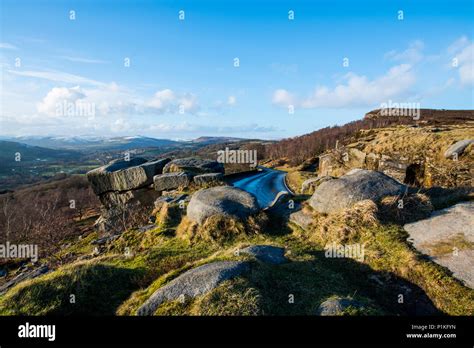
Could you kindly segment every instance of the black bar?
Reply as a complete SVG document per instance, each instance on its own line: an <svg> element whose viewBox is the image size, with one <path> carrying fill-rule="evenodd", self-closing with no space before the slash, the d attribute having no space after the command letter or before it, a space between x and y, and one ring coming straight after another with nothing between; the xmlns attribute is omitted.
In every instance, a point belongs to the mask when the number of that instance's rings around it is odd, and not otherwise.
<svg viewBox="0 0 474 348"><path fill-rule="evenodd" d="M260 345L271 344L305 344L348 345L361 344L380 345L384 344L409 346L471 346L474 341L473 329L474 317L314 317L0 317L0 346L32 344L88 344L111 345L129 344L133 346L151 344L158 345L181 344L203 345L256 344ZM18 338L19 326L28 323L38 325L55 325L55 342L49 342L47 338ZM427 333L456 334L456 338L408 338L406 334ZM419 327L427 326L425 330L413 329L412 325ZM435 325L429 330L430 325Z"/></svg>

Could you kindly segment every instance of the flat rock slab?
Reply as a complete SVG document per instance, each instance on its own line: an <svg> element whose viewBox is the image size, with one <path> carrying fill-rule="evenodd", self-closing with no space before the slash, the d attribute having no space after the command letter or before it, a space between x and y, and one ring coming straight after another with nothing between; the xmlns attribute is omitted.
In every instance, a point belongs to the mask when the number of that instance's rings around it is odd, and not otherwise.
<svg viewBox="0 0 474 348"><path fill-rule="evenodd" d="M421 252L431 257L433 261L447 268L452 271L454 276L464 281L467 286L474 288L474 202L471 201L457 204L451 207L433 212L429 218L405 225L404 228L409 234L414 246Z"/></svg>
<svg viewBox="0 0 474 348"><path fill-rule="evenodd" d="M307 230L309 226L313 221L313 217L308 213L307 213L302 210L297 211L289 214L289 221L295 224L304 230Z"/></svg>
<svg viewBox="0 0 474 348"><path fill-rule="evenodd" d="M325 301L320 305L317 311L317 314L323 316L332 316L341 315L346 308L350 307L359 308L363 306L358 302L354 300L347 298L333 298Z"/></svg>
<svg viewBox="0 0 474 348"><path fill-rule="evenodd" d="M207 264L188 271L176 278L166 285L156 291L137 311L137 315L143 316L148 315L153 315L157 309L163 302L175 300L181 298L194 298L207 293L218 286L222 282L238 276L250 270L250 263L246 262L230 261L220 261Z"/></svg>
<svg viewBox="0 0 474 348"><path fill-rule="evenodd" d="M129 161L121 160L116 160L104 166L95 169L87 173L87 177L95 194L99 195L108 192L117 191L115 192L127 191L136 189L151 185L153 182L153 177L162 172L163 167L171 160L167 158L149 162L142 158L134 158Z"/></svg>
<svg viewBox="0 0 474 348"><path fill-rule="evenodd" d="M224 175L221 173L205 173L207 174L202 174L194 176L193 180L195 184L200 185L212 184L217 183L223 183L224 179Z"/></svg>
<svg viewBox="0 0 474 348"><path fill-rule="evenodd" d="M239 253L251 255L255 257L256 259L266 263L273 264L280 264L288 262L288 261L284 255L285 251L284 248L267 245L253 245L255 246L250 246L239 250Z"/></svg>
<svg viewBox="0 0 474 348"><path fill-rule="evenodd" d="M472 143L474 143L474 139L466 139L457 142L449 147L444 154L445 158L451 158L455 155L461 155L468 146Z"/></svg>
<svg viewBox="0 0 474 348"><path fill-rule="evenodd" d="M181 187L182 188L188 187L193 176L185 172L175 172L173 173L168 173L157 175L153 178L154 188L157 191L163 191L176 189Z"/></svg>
<svg viewBox="0 0 474 348"><path fill-rule="evenodd" d="M224 173L224 168L223 164L216 161L206 159L202 159L194 157L190 157L188 158L184 158L172 160L171 162L167 163L163 170L163 173L180 172L189 172L195 174L195 175L207 173Z"/></svg>
<svg viewBox="0 0 474 348"><path fill-rule="evenodd" d="M317 186L321 184L321 183L335 178L328 176L317 176L319 177L315 177L307 179L302 183L301 187L301 191L303 194L308 192L313 193Z"/></svg>
<svg viewBox="0 0 474 348"><path fill-rule="evenodd" d="M124 206L133 203L139 203L145 206L153 205L154 201L160 196L160 193L156 191L149 187L145 187L123 192L117 192L113 191L104 193L99 196L99 199L104 207L109 208L120 206Z"/></svg>
<svg viewBox="0 0 474 348"><path fill-rule="evenodd" d="M206 219L213 215L221 215L232 216L240 218L245 218L259 211L259 206L256 198L252 194L237 188L229 186L219 186L213 188L198 190L192 197L187 208L187 214L188 218L200 224Z"/></svg>
<svg viewBox="0 0 474 348"><path fill-rule="evenodd" d="M358 169L354 169L338 179L329 180L322 183L318 186L308 203L317 211L323 213L330 213L349 208L354 204L359 201L370 199L376 202L385 196L397 195L406 190L406 186L386 175L377 171Z"/></svg>
<svg viewBox="0 0 474 348"><path fill-rule="evenodd" d="M154 205L156 207L161 207L163 203L170 203L168 204L178 203L182 201L189 201L190 198L188 194L180 194L176 195L172 195L174 196L169 195L165 196L161 196L155 200Z"/></svg>
<svg viewBox="0 0 474 348"><path fill-rule="evenodd" d="M23 272L19 274L1 286L0 287L0 295L2 295L8 291L10 289L19 283L25 280L35 278L48 272L49 270L48 266L47 265L43 265L38 268L33 270Z"/></svg>

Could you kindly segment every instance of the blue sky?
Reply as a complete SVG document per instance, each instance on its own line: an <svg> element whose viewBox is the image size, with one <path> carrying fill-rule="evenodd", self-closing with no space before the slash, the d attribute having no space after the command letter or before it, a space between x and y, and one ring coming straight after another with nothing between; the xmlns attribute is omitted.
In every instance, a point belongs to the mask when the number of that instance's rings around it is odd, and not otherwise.
<svg viewBox="0 0 474 348"><path fill-rule="evenodd" d="M473 109L473 30L474 6L472 1L260 1L127 1L85 0L79 1L1 0L0 62L2 70L0 135L146 135L155 137L188 139L203 135L219 135L275 139L307 133L319 128L359 119L368 111L390 101L420 103L421 108ZM289 10L294 11L294 20L289 19ZM184 21L179 18L180 10L184 11ZM348 66L344 66L344 58L348 58ZM124 66L128 57L131 66ZM240 66L234 66L236 57Z"/></svg>

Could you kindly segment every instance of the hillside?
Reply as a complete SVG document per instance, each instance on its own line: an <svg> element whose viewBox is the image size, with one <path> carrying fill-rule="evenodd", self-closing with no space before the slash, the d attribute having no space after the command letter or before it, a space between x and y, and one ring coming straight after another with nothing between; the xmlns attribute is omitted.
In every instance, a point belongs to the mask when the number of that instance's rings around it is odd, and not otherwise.
<svg viewBox="0 0 474 348"><path fill-rule="evenodd" d="M311 158L319 155L329 149L335 148L336 143L343 144L352 141L352 137L360 130L372 129L389 127L397 125L417 125L421 126L451 124L461 124L474 121L474 110L444 110L420 109L420 120L415 120L409 117L385 116L380 116L380 110L374 110L367 113L363 119L351 122L340 126L328 127L297 137L282 140L276 143L266 146L265 151L265 158L269 160L284 159L288 159L292 165L298 165Z"/></svg>
<svg viewBox="0 0 474 348"><path fill-rule="evenodd" d="M21 155L21 161L39 161L62 160L75 160L79 158L80 154L75 151L67 150L57 150L15 142L0 140L0 159L4 164L8 164L10 162L15 161L15 154L18 153Z"/></svg>
<svg viewBox="0 0 474 348"><path fill-rule="evenodd" d="M180 143L175 141L166 139L158 139L140 136L113 137L109 138L95 137L83 137L77 136L73 137L33 136L23 136L10 139L32 146L37 146L54 149L63 149L79 151L112 151L151 147L167 147L176 146Z"/></svg>
<svg viewBox="0 0 474 348"><path fill-rule="evenodd" d="M134 163L114 162L88 174L89 188L83 177L50 183L47 187L33 185L20 191L0 196L0 203L8 214L0 215L0 227L23 241L25 229L36 232L27 236L33 242L46 243L37 263L22 260L8 261L1 270L5 276L0 281L0 315L271 315L474 315L473 273L469 264L474 251L474 235L471 227L474 194L472 181L474 125L470 119L416 124L406 120L371 116L344 126L328 128L297 138L275 143L245 141L210 145L192 150L180 150L187 158L162 158L153 162L138 158ZM225 167L211 158L222 145L238 149L256 149L261 154L267 150L296 151L302 156L295 167L286 157L263 161L268 166L277 165L288 174L279 176L295 191L295 196L285 195L268 209L261 209L254 194L230 186L223 175ZM41 209L54 209L54 233L47 233L50 219L45 219ZM77 198L83 211L67 208L68 200ZM73 292L80 296L80 305L71 305L66 299ZM276 189L270 183L268 187L258 186L255 192ZM24 224L32 216L34 229ZM299 144L285 150L281 144ZM254 174L269 177L268 171ZM338 139L338 146L330 147Z"/></svg>

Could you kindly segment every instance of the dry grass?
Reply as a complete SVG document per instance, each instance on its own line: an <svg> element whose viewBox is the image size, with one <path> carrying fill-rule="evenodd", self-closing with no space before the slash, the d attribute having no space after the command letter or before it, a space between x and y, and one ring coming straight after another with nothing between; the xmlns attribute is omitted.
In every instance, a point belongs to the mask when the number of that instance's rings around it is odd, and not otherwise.
<svg viewBox="0 0 474 348"><path fill-rule="evenodd" d="M224 215L214 215L208 218L200 225L192 221L186 217L183 218L176 231L176 235L181 238L189 241L193 243L200 241L205 241L213 243L217 245L223 245L232 242L244 240L253 235L262 234L268 223L268 217L263 211L258 214L251 216L244 220Z"/></svg>
<svg viewBox="0 0 474 348"><path fill-rule="evenodd" d="M420 165L417 183L426 188L436 186L449 187L470 186L474 184L473 179L474 145L472 144L465 149L462 155L456 160L443 158L445 151L453 144L461 140L474 138L474 125L471 121L463 125L454 125L439 127L414 127L402 126L372 130L370 137L360 137L356 143L348 144L346 148L356 147L367 154L375 154L378 159L374 157L366 157L363 163L351 163L351 155L346 163L340 155L344 152L333 150L331 154L331 169L329 174L333 176L340 176L355 167L377 170L377 164L381 156L387 156L394 160L409 164L416 163ZM400 174L403 181L403 169Z"/></svg>
<svg viewBox="0 0 474 348"><path fill-rule="evenodd" d="M413 156L418 156L429 153L433 155L433 159L439 161L445 161L444 157L444 153L449 146L460 140L474 138L474 125L470 124L459 126L452 126L441 128L438 132L432 127L422 127L416 128L403 126L399 127L383 129L377 132L375 139L366 145L364 152L382 153L387 155L396 154L405 154ZM467 148L466 153L468 158L471 151Z"/></svg>
<svg viewBox="0 0 474 348"><path fill-rule="evenodd" d="M374 270L391 272L423 289L435 305L439 309L450 315L474 315L474 290L466 287L459 281L452 277L446 269L424 258L406 242L407 234L402 228L396 225L384 225L379 222L377 217L379 213L376 205L371 201L363 201L358 203L352 208L342 212L330 215L315 214L315 222L309 234L307 234L308 239L323 246L329 243L349 244L358 243L364 245L364 262Z"/></svg>
<svg viewBox="0 0 474 348"><path fill-rule="evenodd" d="M211 292L201 297L194 302L189 311L190 315L211 316L239 316L262 315L261 304L261 296L258 290L250 285L246 280L241 278L233 281L227 281Z"/></svg>
<svg viewBox="0 0 474 348"><path fill-rule="evenodd" d="M408 223L429 217L433 209L430 199L424 194L417 193L413 195L395 196L387 196L382 199L379 206L378 216L381 221L386 223L390 222L402 225Z"/></svg>

